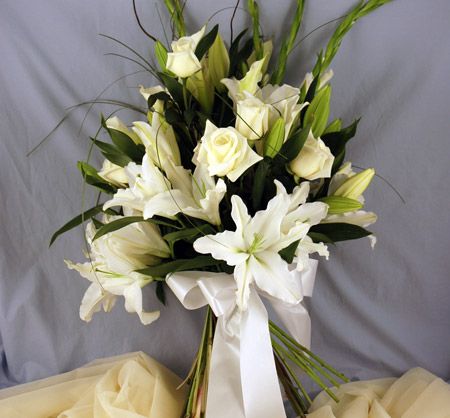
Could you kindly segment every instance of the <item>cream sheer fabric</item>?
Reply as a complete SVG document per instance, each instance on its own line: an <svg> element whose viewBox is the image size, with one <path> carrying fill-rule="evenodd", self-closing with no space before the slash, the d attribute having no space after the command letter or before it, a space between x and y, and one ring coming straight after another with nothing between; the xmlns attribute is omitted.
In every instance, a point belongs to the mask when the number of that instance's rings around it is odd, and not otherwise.
<svg viewBox="0 0 450 418"><path fill-rule="evenodd" d="M423 369L417 368L411 370L398 379L391 378L349 383L341 386L336 392L340 401L338 405L324 393L320 394L314 401L308 418L450 418L450 386L441 379Z"/></svg>
<svg viewBox="0 0 450 418"><path fill-rule="evenodd" d="M97 361L68 373L0 391L0 417L9 418L180 418L185 398L185 389L176 389L181 382L176 375L143 353L139 352Z"/></svg>

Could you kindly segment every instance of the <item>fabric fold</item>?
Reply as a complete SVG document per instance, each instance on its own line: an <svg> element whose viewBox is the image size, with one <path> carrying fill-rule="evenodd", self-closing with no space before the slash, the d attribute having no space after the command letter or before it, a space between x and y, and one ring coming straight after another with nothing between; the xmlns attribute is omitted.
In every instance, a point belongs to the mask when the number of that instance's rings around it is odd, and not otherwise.
<svg viewBox="0 0 450 418"><path fill-rule="evenodd" d="M347 383L334 391L341 402L336 403L324 393L318 394L311 407L307 418L450 418L450 385L431 373L421 368L416 368L409 371L398 379L391 378Z"/></svg>

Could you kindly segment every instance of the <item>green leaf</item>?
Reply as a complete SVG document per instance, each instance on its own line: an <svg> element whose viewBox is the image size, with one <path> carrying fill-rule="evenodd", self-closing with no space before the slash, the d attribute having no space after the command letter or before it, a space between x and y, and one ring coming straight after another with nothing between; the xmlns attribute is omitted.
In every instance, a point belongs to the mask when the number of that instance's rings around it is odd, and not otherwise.
<svg viewBox="0 0 450 418"><path fill-rule="evenodd" d="M297 157L304 145L311 129L311 124L308 124L302 129L297 130L283 145L278 155L280 156L288 162L292 160Z"/></svg>
<svg viewBox="0 0 450 418"><path fill-rule="evenodd" d="M245 35L248 29L244 29L233 41L231 45L229 50L230 64L230 74L234 74L238 63L239 45L241 40Z"/></svg>
<svg viewBox="0 0 450 418"><path fill-rule="evenodd" d="M256 211L260 209L261 204L264 193L267 175L270 167L270 161L266 158L258 163L253 182L252 193L252 199L253 209Z"/></svg>
<svg viewBox="0 0 450 418"><path fill-rule="evenodd" d="M117 130L108 128L108 132L114 145L124 154L126 155L132 160L140 164L145 153L145 148L140 144L135 144L133 140L129 136L122 132Z"/></svg>
<svg viewBox="0 0 450 418"><path fill-rule="evenodd" d="M340 131L342 128L342 120L338 118L331 122L326 128L322 135L326 134Z"/></svg>
<svg viewBox="0 0 450 418"><path fill-rule="evenodd" d="M363 205L357 200L345 197L337 196L330 196L319 199L320 201L325 203L329 206L328 211L328 215L336 214L340 214L355 211L361 209Z"/></svg>
<svg viewBox="0 0 450 418"><path fill-rule="evenodd" d="M80 161L76 164L81 173L85 182L93 186L98 188L106 193L110 194L114 194L118 189L114 186L110 185L106 180L99 176L96 169L85 162Z"/></svg>
<svg viewBox="0 0 450 418"><path fill-rule="evenodd" d="M197 46L195 50L195 55L200 61L203 57L208 51L214 42L218 33L218 30L219 26L215 25L211 31L209 33L202 37Z"/></svg>
<svg viewBox="0 0 450 418"><path fill-rule="evenodd" d="M81 224L85 221L95 216L102 211L103 203L102 203L76 216L60 228L52 235L49 246L51 246L58 237L62 234L76 227Z"/></svg>
<svg viewBox="0 0 450 418"><path fill-rule="evenodd" d="M275 66L276 70L272 75L271 80L271 84L282 84L283 79L285 74L286 68L287 59L293 48L299 30L301 25L304 10L305 0L297 0L297 4L296 11L294 15L293 20L291 24L289 36L284 40L279 56L277 65Z"/></svg>
<svg viewBox="0 0 450 418"><path fill-rule="evenodd" d="M357 239L361 238L366 237L373 233L359 226L351 224L345 223L326 223L324 224L319 224L311 227L310 232L313 233L317 233L325 235L330 240L334 242Z"/></svg>
<svg viewBox="0 0 450 418"><path fill-rule="evenodd" d="M98 240L97 239L106 234L113 232L133 223L139 222L143 222L144 220L142 216L130 216L128 217L124 217L110 222L106 224L99 229L97 231L92 241Z"/></svg>
<svg viewBox="0 0 450 418"><path fill-rule="evenodd" d="M96 138L90 137L94 144L100 149L103 156L111 162L124 168L128 163L132 161L129 157L118 150L114 145L104 142L97 140Z"/></svg>
<svg viewBox="0 0 450 418"><path fill-rule="evenodd" d="M167 89L175 102L182 108L184 107L183 86L174 78L166 74L162 73L158 73L158 75L161 79Z"/></svg>
<svg viewBox="0 0 450 418"><path fill-rule="evenodd" d="M266 138L264 141L264 156L271 157L269 158L274 158L281 148L283 144L285 136L285 123L284 119L280 117L276 120Z"/></svg>
<svg viewBox="0 0 450 418"><path fill-rule="evenodd" d="M289 246L283 249L279 252L279 254L288 264L292 263L295 255L295 252L297 248L300 241L301 240L297 240L289 245Z"/></svg>
<svg viewBox="0 0 450 418"><path fill-rule="evenodd" d="M339 131L335 132L328 133L322 136L323 141L330 149L333 155L337 156L344 150L346 145L349 140L355 136L356 132L360 119L357 119L350 125Z"/></svg>
<svg viewBox="0 0 450 418"><path fill-rule="evenodd" d="M203 268L208 267L219 265L223 263L223 261L217 260L208 255L204 256L200 256L190 259L180 259L171 261L155 266L148 267L137 271L139 273L150 276L156 278L165 278L169 273L173 273L181 271L191 270L195 270Z"/></svg>
<svg viewBox="0 0 450 418"><path fill-rule="evenodd" d="M168 53L167 50L163 44L158 40L155 44L155 55L157 60L160 67L163 71L166 71L166 66Z"/></svg>
<svg viewBox="0 0 450 418"><path fill-rule="evenodd" d="M259 6L255 0L247 0L247 9L252 19L253 33L253 45L257 61L263 58L263 47L260 33L259 10Z"/></svg>
<svg viewBox="0 0 450 418"><path fill-rule="evenodd" d="M321 243L321 242L329 244L334 244L334 241L333 241L327 236L321 233L308 231L308 236L312 239L314 243Z"/></svg>
<svg viewBox="0 0 450 418"><path fill-rule="evenodd" d="M181 240L186 241L191 243L200 236L208 235L209 234L213 234L217 232L210 224L205 224L194 228L189 228L169 233L163 236L164 240L165 240L173 245L176 242Z"/></svg>
<svg viewBox="0 0 450 418"><path fill-rule="evenodd" d="M156 295L160 302L164 305L166 304L166 297L165 292L164 283L160 281L157 281L156 284Z"/></svg>
<svg viewBox="0 0 450 418"><path fill-rule="evenodd" d="M379 7L391 1L392 0L372 0L364 1L365 0L359 2L357 6L349 13L346 16L338 26L329 41L322 59L320 56L315 67L314 75L319 75L321 72L326 70L329 66L339 49L344 37L357 21L364 16L375 10ZM320 69L316 69L319 63L320 61Z"/></svg>
<svg viewBox="0 0 450 418"><path fill-rule="evenodd" d="M151 109L158 99L164 102L166 102L172 100L170 96L170 95L163 91L159 91L161 92L158 92L149 96L148 101L147 99L148 108Z"/></svg>
<svg viewBox="0 0 450 418"><path fill-rule="evenodd" d="M311 128L314 136L316 138L320 137L325 129L328 120L330 109L331 87L329 84L318 92L310 104L307 108L304 119L304 124L313 123Z"/></svg>

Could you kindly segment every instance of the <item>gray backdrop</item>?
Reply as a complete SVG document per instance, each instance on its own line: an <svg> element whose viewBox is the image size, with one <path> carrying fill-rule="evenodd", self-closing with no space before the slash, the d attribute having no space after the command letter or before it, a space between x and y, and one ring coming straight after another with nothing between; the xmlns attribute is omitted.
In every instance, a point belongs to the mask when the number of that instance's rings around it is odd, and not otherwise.
<svg viewBox="0 0 450 418"><path fill-rule="evenodd" d="M351 144L350 158L361 167L373 166L401 192L406 204L379 178L366 194L368 207L379 214L379 221L373 228L379 239L374 252L366 239L333 247L331 261L321 263L312 304L313 349L354 379L399 374L414 366L422 366L449 380L450 376L450 335L449 220L450 198L449 178L450 84L450 2L446 0L396 0L358 23L345 40L332 66L335 72L333 82L332 117L341 116L346 124L363 115L357 137ZM95 97L106 85L125 74L139 70L136 64L102 54L125 51L97 34L104 33L118 37L148 56L153 44L139 31L132 15L131 1L0 0L0 188L0 267L0 350L3 357L0 386L14 385L69 370L97 358L142 349L178 373L185 374L198 344L202 312L185 312L171 295L159 321L148 327L141 326L137 316L126 314L121 300L111 314L97 314L89 325L78 319L79 304L88 282L66 269L62 259L82 260L82 233L79 229L59 239L49 251L48 240L54 230L81 210L81 186L75 163L86 156L89 135L96 131L100 107L91 113L79 136L78 130L85 111L77 111L42 148L29 158L24 155L60 120L66 107ZM291 60L288 81L298 84L313 64L315 54L334 29L334 23L314 33L297 49ZM316 0L308 1L302 35L326 21L342 15L356 2L352 0ZM262 19L266 35L280 34L293 8L293 0L261 1ZM154 83L146 74L140 73L117 82L104 96L143 104L135 86ZM221 2L189 0L186 17L191 29L197 29L217 8L233 5L231 0ZM143 21L152 34L163 37L154 1L139 1ZM230 9L217 16L213 21L228 22ZM150 307L158 304L151 291L146 302ZM241 13L235 24L240 28L247 22ZM129 122L137 115L121 114ZM94 196L86 195L87 206Z"/></svg>

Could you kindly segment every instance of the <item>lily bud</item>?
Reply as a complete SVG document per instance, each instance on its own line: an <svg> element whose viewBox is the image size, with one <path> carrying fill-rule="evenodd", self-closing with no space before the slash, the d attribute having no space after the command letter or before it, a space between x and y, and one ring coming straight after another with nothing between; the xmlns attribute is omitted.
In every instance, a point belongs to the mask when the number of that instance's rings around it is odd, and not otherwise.
<svg viewBox="0 0 450 418"><path fill-rule="evenodd" d="M264 143L264 155L271 158L275 157L281 148L284 142L285 130L285 124L284 119L280 117L280 118L276 120L266 139Z"/></svg>
<svg viewBox="0 0 450 418"><path fill-rule="evenodd" d="M262 68L262 73L264 74L266 73L273 50L273 45L272 40L269 40L263 43L263 56L264 62ZM250 67L256 60L256 53L254 50L248 59L247 63Z"/></svg>
<svg viewBox="0 0 450 418"><path fill-rule="evenodd" d="M320 200L328 205L328 215L339 214L356 211L362 208L362 204L358 201L347 197L335 196L329 196L321 199Z"/></svg>
<svg viewBox="0 0 450 418"><path fill-rule="evenodd" d="M375 170L373 168L369 168L359 173L354 175L349 178L335 191L334 196L339 196L357 200L363 193L367 188L371 182L375 174Z"/></svg>
<svg viewBox="0 0 450 418"><path fill-rule="evenodd" d="M214 87L220 91L224 91L225 87L220 81L228 76L230 62L228 52L222 39L218 33L214 42L209 50L208 55L208 62L209 70L211 81Z"/></svg>
<svg viewBox="0 0 450 418"><path fill-rule="evenodd" d="M188 78L187 81L186 86L189 91L199 102L204 111L209 114L212 109L214 97L214 92L208 72L207 68L204 68L200 71L199 71Z"/></svg>

